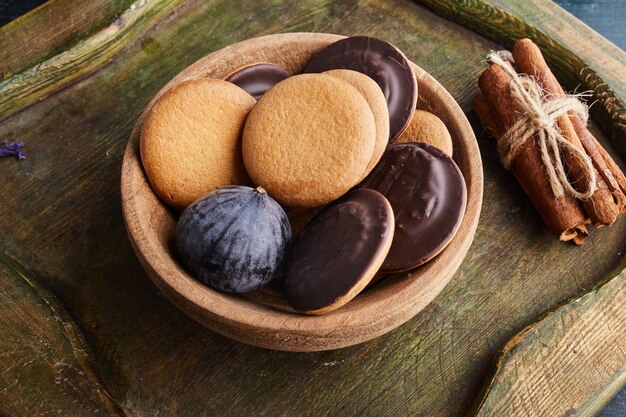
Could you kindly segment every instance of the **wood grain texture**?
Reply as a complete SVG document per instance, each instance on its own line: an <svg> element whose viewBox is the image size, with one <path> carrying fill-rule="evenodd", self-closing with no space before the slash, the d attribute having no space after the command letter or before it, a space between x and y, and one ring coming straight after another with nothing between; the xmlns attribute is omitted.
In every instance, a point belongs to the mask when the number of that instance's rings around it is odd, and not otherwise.
<svg viewBox="0 0 626 417"><path fill-rule="evenodd" d="M614 273L590 291L576 298L538 322L524 329L506 344L496 366L496 371L484 395L476 405L475 416L541 416L547 409L553 415L581 416L594 414L612 398L626 382L626 313L623 307L626 303L626 261L620 264Z"/></svg>
<svg viewBox="0 0 626 417"><path fill-rule="evenodd" d="M99 31L80 43L20 73L0 82L0 88L3 93L0 99L0 120L6 118L13 112L44 98L50 93L61 88L107 62L124 46L126 41L135 33L144 29L146 24L151 18L156 19L172 8L180 0L137 0L125 11L105 28Z"/></svg>
<svg viewBox="0 0 626 417"><path fill-rule="evenodd" d="M17 19L4 26L0 27L0 58L0 81L25 70L30 66L41 62L79 42L95 31L110 23L131 4L133 0L113 0L107 1L75 0L70 2L62 1L48 1L29 14L28 18Z"/></svg>
<svg viewBox="0 0 626 417"><path fill-rule="evenodd" d="M562 30L564 22L550 18L551 12L542 16L537 10L554 12L561 9L550 2L522 2L510 3L495 0L495 5L478 0L470 5L462 2L425 2L434 10L472 27L510 47L517 39L529 36L541 43L551 65L570 88L589 89L595 92L595 98L604 104L600 112L596 106L594 114L611 125L612 141L623 156L626 151L626 108L619 94L624 92L623 78L626 74L626 61L624 53L609 43L606 48L613 53L608 57L600 57L603 67L614 69L605 73L608 78L612 79L618 95L588 63L559 44L557 40L582 50L583 54L594 56L598 54L593 45L602 40L600 36L581 23L579 31ZM533 366L530 352L535 352L539 350L535 339L550 333L558 333L559 328L553 321L544 320L531 326L511 340L505 348L508 361L518 365L514 376L520 380L520 384L513 384L500 374L501 370L499 363L494 376L489 379L478 402L478 414L483 415L540 415L543 410L554 410L555 415L579 415L596 414L626 382L626 369L619 367L613 369L613 373L596 371L607 361L620 364L626 363L626 343L623 337L614 338L610 332L595 332L591 322L580 323L579 334L592 333L593 352L608 347L612 356L599 354L589 357L564 371L553 370L555 375L551 380L551 384L567 386L568 399L564 400L563 395L553 396L553 391L532 378L541 378L545 381L551 370L547 369L545 373L532 373L527 368ZM604 316L609 308L603 303L604 299L597 297L589 303L589 314L596 319ZM577 361L578 357L569 351L561 350L555 357L559 367ZM539 27L550 33L552 37L508 12L513 10L540 23ZM570 309L577 311L583 308L575 303L558 309L555 315L566 314ZM623 275L617 274L610 286L619 287L625 285ZM563 21L578 23L571 15L564 13ZM571 336L562 335L561 343L572 343ZM587 377L590 373L597 377L591 388ZM617 315L614 320L623 321L625 315ZM497 7L504 6L504 10Z"/></svg>
<svg viewBox="0 0 626 417"><path fill-rule="evenodd" d="M0 378L4 383L0 392L0 415L17 416L71 415L76 416L106 415L123 416L123 412L102 385L91 364L85 343L80 331L56 298L30 274L10 259L0 255L0 355Z"/></svg>
<svg viewBox="0 0 626 417"><path fill-rule="evenodd" d="M128 415L344 415L381 416L414 415L444 416L464 414L475 400L496 352L518 331L534 321L539 314L599 281L620 261L626 242L626 222L622 219L612 226L594 231L591 239L581 249L560 244L548 233L511 175L501 169L492 138L485 134L469 106L488 50L502 47L405 0L359 1L290 0L279 5L271 1L189 0L133 34L106 65L93 67L46 98L25 108L16 105L13 115L0 123L0 138L25 140L28 158L21 162L4 157L1 161L0 248L42 279L76 321L90 347L95 368L111 395ZM228 340L196 324L165 299L144 273L126 237L120 208L119 175L125 145L135 122L153 95L178 72L207 53L251 36L290 31L305 31L376 35L399 46L407 56L436 78L466 110L477 134L485 176L485 198L476 237L465 260L448 286L424 311L394 331L364 344L334 351L302 354L263 350ZM589 64L603 71L601 63L622 58L609 58L601 52L611 46L599 40ZM599 131L594 130L614 156L615 152ZM569 19L557 11L550 12L552 19ZM11 403L35 400L11 397ZM0 390L10 382L0 376ZM533 2L542 14L544 2Z"/></svg>
<svg viewBox="0 0 626 417"><path fill-rule="evenodd" d="M442 254L422 267L408 273L398 274L357 297L344 307L322 316L314 317L296 314L285 307L275 309L274 304L285 304L282 296L268 303L253 295L244 297L222 293L200 283L182 269L171 249L177 219L154 194L142 168L139 153L140 129L149 105L139 119L129 141L122 167L121 191L123 211L130 239L140 260L155 283L181 309L207 327L229 337L257 346L282 350L306 352L341 348L372 339L397 327L416 315L443 290L460 265L473 239L480 214L482 199L482 166L476 139L470 125L459 106L443 87L422 69L413 65L420 92L420 106L434 110L446 124L454 140L455 158L464 175L468 192L467 207L463 221L455 237ZM343 37L329 34L295 33L253 38L227 47L202 58L184 70L158 92L152 103L169 89L184 81L208 76L221 79L236 69L255 62L267 62L279 65L293 74L301 73L313 55Z"/></svg>

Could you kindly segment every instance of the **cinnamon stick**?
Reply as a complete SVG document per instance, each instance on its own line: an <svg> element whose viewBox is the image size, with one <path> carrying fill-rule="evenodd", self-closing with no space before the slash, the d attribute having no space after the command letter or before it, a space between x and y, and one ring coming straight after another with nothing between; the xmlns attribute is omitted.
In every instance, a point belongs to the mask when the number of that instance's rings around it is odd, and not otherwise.
<svg viewBox="0 0 626 417"><path fill-rule="evenodd" d="M610 189L617 191L618 190L626 195L626 178L613 159L586 127L586 126L577 114L570 114L570 118L579 137L583 145L599 171L603 177ZM518 43L517 49L533 49L538 48L530 39L520 39ZM560 96L564 96L564 91L558 81L555 85L556 94Z"/></svg>
<svg viewBox="0 0 626 417"><path fill-rule="evenodd" d="M615 188L621 191L626 196L626 176L614 160L606 150L597 140L594 136L590 134L591 139L596 146L600 155L602 156L617 185L616 184ZM626 200L624 206L622 212L626 214Z"/></svg>
<svg viewBox="0 0 626 417"><path fill-rule="evenodd" d="M612 181L613 175L607 167L605 160L598 151L590 133L586 128L576 113L571 111L567 114L558 118L557 123L564 137L577 147L589 155L596 170L596 192L587 200L582 202L585 210L595 225L608 225L614 223L626 202L623 191L615 187L616 182ZM556 97L565 97L565 93L560 84L548 66L538 46L529 39L521 39L515 43L512 53L519 71L533 77L543 90ZM589 179L588 174L581 161L569 152L563 151L563 157L570 170L569 174L573 184L587 183ZM611 187L606 184L610 181Z"/></svg>
<svg viewBox="0 0 626 417"><path fill-rule="evenodd" d="M473 108L485 127L491 132L492 136L499 138L504 132L504 128L500 119L498 119L496 112L487 100L480 90L471 101Z"/></svg>
<svg viewBox="0 0 626 417"><path fill-rule="evenodd" d="M511 165L511 170L549 229L563 241L571 240L580 245L588 235L585 225L589 220L576 200L568 194L560 198L555 198L545 173L539 149L535 145L534 140L528 140L522 147ZM480 77L478 82L482 95L474 99L480 104L474 109L491 124L490 130L502 132L508 129L517 121L522 110L516 100L512 97L510 87L511 77L502 69L496 65L491 65ZM493 121L493 117L486 116L485 112L493 115L500 121L499 125Z"/></svg>

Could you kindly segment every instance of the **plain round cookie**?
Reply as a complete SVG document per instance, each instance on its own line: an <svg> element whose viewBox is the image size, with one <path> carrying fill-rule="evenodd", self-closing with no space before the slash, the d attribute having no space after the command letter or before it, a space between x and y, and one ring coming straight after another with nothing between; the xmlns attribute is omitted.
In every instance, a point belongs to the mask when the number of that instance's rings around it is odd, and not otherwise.
<svg viewBox="0 0 626 417"><path fill-rule="evenodd" d="M286 299L295 310L310 314L323 314L341 307L362 291L377 273L390 249L394 233L394 215L390 204L385 197L376 191L367 189L356 189L326 208L310 221L296 239L287 256L284 268L284 290Z"/></svg>
<svg viewBox="0 0 626 417"><path fill-rule="evenodd" d="M163 94L152 106L146 115L141 129L140 152L144 169L154 191L161 199L174 208L181 210L206 193L222 186L250 184L250 180L245 170L241 154L241 134L247 115L256 102L253 97L234 84L219 79L201 78L180 83Z"/></svg>
<svg viewBox="0 0 626 417"><path fill-rule="evenodd" d="M361 179L365 178L378 162L382 156L389 141L389 114L385 97L380 87L373 79L366 75L356 71L344 69L335 69L322 73L340 79L349 83L361 93L368 103L372 111L374 117L376 128L376 139L373 153L365 172Z"/></svg>
<svg viewBox="0 0 626 417"><path fill-rule="evenodd" d="M453 155L453 146L451 137L447 128L441 119L435 115L427 111L421 110L416 110L407 128L398 139L396 143L417 142L427 143L441 150L450 157Z"/></svg>
<svg viewBox="0 0 626 417"><path fill-rule="evenodd" d="M345 193L359 181L371 158L376 138L376 126L371 109L361 94L347 82L322 74L301 74L285 79L264 94L251 111L246 122L243 134L242 149L245 166L254 183L266 189L269 194L283 204L290 207L314 207L333 201Z"/></svg>

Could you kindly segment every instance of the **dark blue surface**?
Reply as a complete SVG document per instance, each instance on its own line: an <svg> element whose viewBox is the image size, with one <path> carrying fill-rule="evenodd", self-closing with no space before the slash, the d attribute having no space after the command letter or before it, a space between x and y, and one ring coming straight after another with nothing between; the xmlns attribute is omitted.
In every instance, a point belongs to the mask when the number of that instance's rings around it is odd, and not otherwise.
<svg viewBox="0 0 626 417"><path fill-rule="evenodd" d="M556 3L574 15L622 49L626 51L626 0L556 0ZM626 417L625 413L622 417Z"/></svg>
<svg viewBox="0 0 626 417"><path fill-rule="evenodd" d="M626 51L626 0L556 0L557 3L591 27L622 49ZM45 0L0 0L0 26L8 22L31 9L45 2ZM616 396L598 416L603 417L626 417L626 388Z"/></svg>
<svg viewBox="0 0 626 417"><path fill-rule="evenodd" d="M0 27L7 23L32 9L33 9L44 3L47 0L0 0Z"/></svg>
<svg viewBox="0 0 626 417"><path fill-rule="evenodd" d="M626 387L622 391L617 394L611 401L598 415L598 417L626 417Z"/></svg>

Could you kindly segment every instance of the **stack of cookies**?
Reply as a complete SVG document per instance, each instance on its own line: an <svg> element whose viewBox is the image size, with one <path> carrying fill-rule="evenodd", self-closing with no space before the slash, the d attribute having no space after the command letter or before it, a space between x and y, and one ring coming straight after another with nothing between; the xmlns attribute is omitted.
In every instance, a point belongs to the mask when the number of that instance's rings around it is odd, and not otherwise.
<svg viewBox="0 0 626 417"><path fill-rule="evenodd" d="M419 90L411 64L401 51L388 42L361 35L338 40L313 56L303 74L293 74L272 63L252 63L220 79L202 78L182 82L162 94L148 110L141 129L141 159L154 192L166 203L181 212L175 236L178 259L193 276L213 288L234 293L253 291L275 280L294 310L309 314L323 314L344 305L376 279L390 273L408 271L430 261L451 242L463 218L467 198L465 180L452 158L452 140L444 123L435 114L415 109Z"/></svg>

